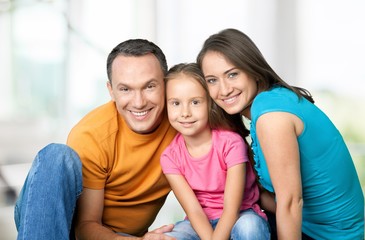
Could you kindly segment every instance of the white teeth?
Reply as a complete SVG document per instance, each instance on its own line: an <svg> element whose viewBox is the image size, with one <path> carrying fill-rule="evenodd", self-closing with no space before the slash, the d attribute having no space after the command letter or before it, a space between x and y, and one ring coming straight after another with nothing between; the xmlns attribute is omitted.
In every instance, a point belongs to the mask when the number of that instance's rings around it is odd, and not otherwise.
<svg viewBox="0 0 365 240"><path fill-rule="evenodd" d="M233 102L236 98L237 97L233 97L231 98L222 100L225 101L223 102L229 103Z"/></svg>
<svg viewBox="0 0 365 240"><path fill-rule="evenodd" d="M149 111L146 111L142 112L131 112L132 114L138 116L138 117L146 115L148 112Z"/></svg>

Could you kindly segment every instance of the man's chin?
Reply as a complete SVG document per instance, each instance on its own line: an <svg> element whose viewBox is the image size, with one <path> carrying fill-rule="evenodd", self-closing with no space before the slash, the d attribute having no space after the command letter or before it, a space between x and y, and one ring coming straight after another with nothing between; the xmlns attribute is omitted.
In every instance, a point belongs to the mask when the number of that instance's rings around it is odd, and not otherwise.
<svg viewBox="0 0 365 240"><path fill-rule="evenodd" d="M141 121L143 122L138 122L136 125L136 122L134 122L129 126L131 130L139 134L148 134L155 131L158 128L159 124L153 124L149 121Z"/></svg>
<svg viewBox="0 0 365 240"><path fill-rule="evenodd" d="M128 116L128 119L126 119L128 125L131 130L139 134L148 134L156 130L158 126L159 126L161 122L163 117L157 118L154 116L153 112L150 112L149 115L144 118L136 118L133 116Z"/></svg>

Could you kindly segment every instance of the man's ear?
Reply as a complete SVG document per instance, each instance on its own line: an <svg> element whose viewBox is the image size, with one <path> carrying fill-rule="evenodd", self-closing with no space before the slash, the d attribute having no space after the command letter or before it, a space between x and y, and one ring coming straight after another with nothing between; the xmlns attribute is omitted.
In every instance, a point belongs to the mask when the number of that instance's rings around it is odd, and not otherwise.
<svg viewBox="0 0 365 240"><path fill-rule="evenodd" d="M115 102L114 93L113 95L112 83L111 85L110 81L106 81L108 82L106 83L109 93L109 94L111 98L111 100Z"/></svg>

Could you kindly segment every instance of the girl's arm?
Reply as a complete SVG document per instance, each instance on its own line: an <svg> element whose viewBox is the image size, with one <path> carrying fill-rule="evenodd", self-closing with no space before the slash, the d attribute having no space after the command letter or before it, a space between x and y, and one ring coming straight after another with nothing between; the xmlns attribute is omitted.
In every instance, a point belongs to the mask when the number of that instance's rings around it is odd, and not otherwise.
<svg viewBox="0 0 365 240"><path fill-rule="evenodd" d="M282 112L271 112L260 116L256 124L257 134L263 153L265 157L273 186L275 190L276 202L276 215L278 239L301 239L302 214L302 208L303 204L302 195L302 188L300 166L299 148L297 138L303 129L303 124L301 120L293 114Z"/></svg>
<svg viewBox="0 0 365 240"><path fill-rule="evenodd" d="M172 174L166 174L166 177L177 199L181 205L188 217L194 229L199 236L203 240L210 240L213 232L211 225L207 217L193 191L185 179L182 175Z"/></svg>
<svg viewBox="0 0 365 240"><path fill-rule="evenodd" d="M231 231L233 226L237 220L239 215L244 193L246 169L246 164L242 163L233 166L228 169L224 195L224 206L222 215L214 231L213 236L213 240L218 240L229 239Z"/></svg>

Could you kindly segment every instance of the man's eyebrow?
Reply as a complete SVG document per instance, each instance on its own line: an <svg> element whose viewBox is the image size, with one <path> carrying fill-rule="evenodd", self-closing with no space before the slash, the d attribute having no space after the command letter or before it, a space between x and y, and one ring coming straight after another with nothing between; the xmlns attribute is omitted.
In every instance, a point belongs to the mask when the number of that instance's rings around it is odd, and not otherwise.
<svg viewBox="0 0 365 240"><path fill-rule="evenodd" d="M159 84L159 81L156 79L152 79L148 81L141 86L145 87L149 85L149 84L154 83ZM130 84L122 82L118 82L120 83L116 84L116 87L121 87L121 86L129 88L133 88L130 86Z"/></svg>
<svg viewBox="0 0 365 240"><path fill-rule="evenodd" d="M146 86L147 86L151 84L157 84L155 85L160 84L160 83L161 82L156 79L152 79L148 81L143 85Z"/></svg>

